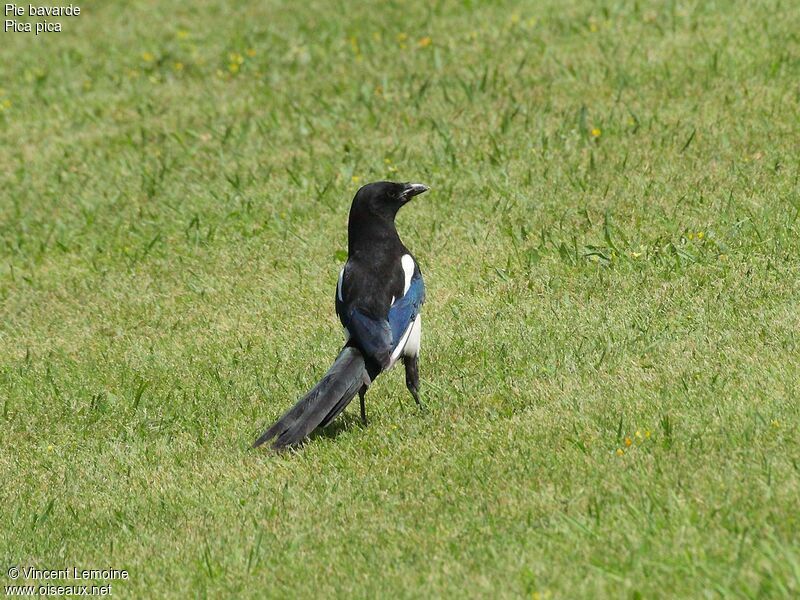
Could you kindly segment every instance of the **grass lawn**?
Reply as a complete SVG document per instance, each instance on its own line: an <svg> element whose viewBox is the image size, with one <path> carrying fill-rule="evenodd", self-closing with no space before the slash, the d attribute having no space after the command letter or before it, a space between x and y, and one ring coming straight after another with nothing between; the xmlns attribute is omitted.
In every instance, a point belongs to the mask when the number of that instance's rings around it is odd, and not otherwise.
<svg viewBox="0 0 800 600"><path fill-rule="evenodd" d="M61 17L62 33L0 33L0 580L9 586L9 567L128 569L129 580L111 582L114 597L213 597L787 598L800 596L800 4L783 0L744 2L477 2L209 2L85 0L79 17ZM399 213L398 229L422 266L428 289L420 371L426 412L417 411L399 368L377 380L368 395L369 428L359 425L357 402L328 430L297 452L278 456L248 448L258 434L324 374L342 342L332 298L345 253L347 212L357 187L375 179L422 181L433 188Z"/></svg>

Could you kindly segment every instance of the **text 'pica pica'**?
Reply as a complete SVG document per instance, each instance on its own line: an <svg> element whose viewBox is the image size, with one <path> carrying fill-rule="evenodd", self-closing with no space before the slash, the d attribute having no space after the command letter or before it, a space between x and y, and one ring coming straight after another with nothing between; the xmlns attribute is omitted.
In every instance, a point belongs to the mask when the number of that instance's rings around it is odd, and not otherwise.
<svg viewBox="0 0 800 600"><path fill-rule="evenodd" d="M399 238L395 224L397 211L415 196L428 190L427 186L415 183L373 182L359 189L352 202L348 227L348 258L339 275L335 297L336 312L344 328L346 343L331 367L319 383L255 441L254 448L272 439L273 448L282 449L300 444L315 428L326 426L345 408L357 393L360 397L361 419L366 425L365 394L370 384L380 373L392 368L401 358L405 366L406 384L416 402L420 404L418 393L419 384L418 365L421 331L420 311L425 298L425 290L420 269L415 259Z"/></svg>

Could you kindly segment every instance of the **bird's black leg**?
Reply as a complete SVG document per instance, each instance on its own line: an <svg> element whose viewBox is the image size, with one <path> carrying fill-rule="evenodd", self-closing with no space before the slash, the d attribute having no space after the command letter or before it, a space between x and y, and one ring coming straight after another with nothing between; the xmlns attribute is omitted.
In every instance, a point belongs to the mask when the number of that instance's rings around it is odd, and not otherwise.
<svg viewBox="0 0 800 600"><path fill-rule="evenodd" d="M366 414L365 400L365 396L367 388L366 386L361 386L363 387L359 390L360 406L360 410L362 425L366 427L368 424Z"/></svg>
<svg viewBox="0 0 800 600"><path fill-rule="evenodd" d="M418 396L419 384L418 361L418 356L406 356L404 358L406 381L406 386L413 397L417 405L421 408L424 408Z"/></svg>

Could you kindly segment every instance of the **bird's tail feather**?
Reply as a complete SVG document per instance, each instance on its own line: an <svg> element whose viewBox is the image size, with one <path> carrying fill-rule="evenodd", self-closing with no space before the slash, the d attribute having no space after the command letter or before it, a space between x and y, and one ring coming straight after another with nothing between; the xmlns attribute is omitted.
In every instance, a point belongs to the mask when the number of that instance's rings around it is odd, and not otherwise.
<svg viewBox="0 0 800 600"><path fill-rule="evenodd" d="M354 347L345 347L340 353L329 370L316 386L303 397L254 442L253 447L257 447L274 438L272 447L277 450L300 444L319 424L326 424L342 411L363 386L369 384L370 380L362 353Z"/></svg>

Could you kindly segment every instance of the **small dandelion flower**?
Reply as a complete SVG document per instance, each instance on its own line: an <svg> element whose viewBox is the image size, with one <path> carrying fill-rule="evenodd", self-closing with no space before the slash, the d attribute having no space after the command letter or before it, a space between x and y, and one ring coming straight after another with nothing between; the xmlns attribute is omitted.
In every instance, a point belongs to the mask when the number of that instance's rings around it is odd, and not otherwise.
<svg viewBox="0 0 800 600"><path fill-rule="evenodd" d="M780 422L776 419L775 419L771 421L771 423L772 427L777 428L781 427L780 426Z"/></svg>
<svg viewBox="0 0 800 600"><path fill-rule="evenodd" d="M404 42L408 39L408 35L404 32L401 32L397 34L396 39L398 42Z"/></svg>
<svg viewBox="0 0 800 600"><path fill-rule="evenodd" d="M704 233L703 231L700 231L696 233L698 239L701 240L703 239L705 234Z"/></svg>
<svg viewBox="0 0 800 600"><path fill-rule="evenodd" d="M631 438L627 437L626 437L624 441L624 442L627 448L631 446L633 442L632 442Z"/></svg>
<svg viewBox="0 0 800 600"><path fill-rule="evenodd" d="M431 45L432 41L431 37L426 36L419 39L418 44L419 48L425 48Z"/></svg>
<svg viewBox="0 0 800 600"><path fill-rule="evenodd" d="M175 62L173 66L174 70L177 71L182 71L184 67L183 63L179 62Z"/></svg>
<svg viewBox="0 0 800 600"><path fill-rule="evenodd" d="M688 232L687 237L689 240L693 240L694 238L694 233L692 232Z"/></svg>
<svg viewBox="0 0 800 600"><path fill-rule="evenodd" d="M11 108L12 104L11 100L9 99L4 99L0 105L0 110L7 110Z"/></svg>
<svg viewBox="0 0 800 600"><path fill-rule="evenodd" d="M176 37L179 39L187 39L189 36L189 32L186 30L178 30L176 33Z"/></svg>
<svg viewBox="0 0 800 600"><path fill-rule="evenodd" d="M246 53L248 57L252 57L251 58L256 56L256 50L252 48L248 48L250 49L247 49L245 53Z"/></svg>
<svg viewBox="0 0 800 600"><path fill-rule="evenodd" d="M359 183L360 179L361 179L360 176L354 175L351 178L352 183Z"/></svg>
<svg viewBox="0 0 800 600"><path fill-rule="evenodd" d="M599 138L601 136L602 132L600 128L596 127L591 130L591 136L595 138Z"/></svg>
<svg viewBox="0 0 800 600"><path fill-rule="evenodd" d="M240 67L238 63L232 63L234 62L230 63L228 67L229 71L233 74L235 74L239 72Z"/></svg>
<svg viewBox="0 0 800 600"><path fill-rule="evenodd" d="M645 433L645 438L648 439L650 438L651 434L650 430L646 430Z"/></svg>
<svg viewBox="0 0 800 600"><path fill-rule="evenodd" d="M48 452L52 452L54 450L54 446L52 444L47 446L47 450Z"/></svg>
<svg viewBox="0 0 800 600"><path fill-rule="evenodd" d="M244 58L241 54L234 52L229 54L229 57L230 63L240 65L244 63Z"/></svg>
<svg viewBox="0 0 800 600"><path fill-rule="evenodd" d="M618 456L622 456L624 455L624 451L622 448L618 448L616 451L616 455Z"/></svg>
<svg viewBox="0 0 800 600"><path fill-rule="evenodd" d="M635 437L639 439L643 438L642 437L642 435L641 431L637 430L635 433Z"/></svg>
<svg viewBox="0 0 800 600"><path fill-rule="evenodd" d="M150 52L146 51L142 53L141 58L146 62L152 62L155 60L155 56Z"/></svg>
<svg viewBox="0 0 800 600"><path fill-rule="evenodd" d="M385 158L384 159L384 163L388 165L389 164L391 164L391 159L387 157Z"/></svg>
<svg viewBox="0 0 800 600"><path fill-rule="evenodd" d="M510 20L512 24L516 24L520 22L522 16L518 13L513 13Z"/></svg>

